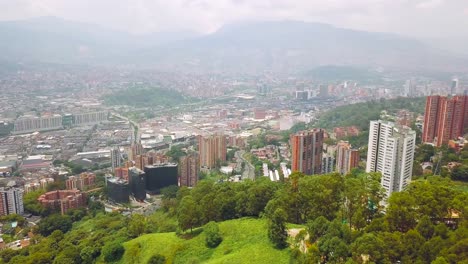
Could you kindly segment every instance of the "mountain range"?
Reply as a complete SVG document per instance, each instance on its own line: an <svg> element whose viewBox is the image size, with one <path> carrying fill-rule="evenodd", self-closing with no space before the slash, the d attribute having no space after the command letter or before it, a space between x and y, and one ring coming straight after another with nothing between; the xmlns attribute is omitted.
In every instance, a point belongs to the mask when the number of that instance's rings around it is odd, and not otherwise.
<svg viewBox="0 0 468 264"><path fill-rule="evenodd" d="M369 32L338 28L325 24L290 21L249 22L226 25L214 33L203 35L192 32L174 32L137 35L109 30L93 25L68 21L53 17L42 17L28 20L0 22L0 61L21 62L39 62L69 64L132 65L166 70L257 73L265 71L282 72L301 72L325 65L334 65L368 67L376 68L380 67L397 69L455 71L468 69L468 58L433 48L420 41L394 34Z"/></svg>

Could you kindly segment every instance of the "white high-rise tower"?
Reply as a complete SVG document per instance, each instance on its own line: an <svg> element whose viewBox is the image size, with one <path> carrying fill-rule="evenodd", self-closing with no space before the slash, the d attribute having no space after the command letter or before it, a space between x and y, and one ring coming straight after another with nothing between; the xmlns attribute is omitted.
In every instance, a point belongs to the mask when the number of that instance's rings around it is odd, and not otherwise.
<svg viewBox="0 0 468 264"><path fill-rule="evenodd" d="M366 172L380 172L382 175L381 183L386 192L387 199L393 192L401 191L407 187L411 181L415 146L416 132L407 127L395 126L393 122L380 121L371 121L370 124L367 159Z"/></svg>

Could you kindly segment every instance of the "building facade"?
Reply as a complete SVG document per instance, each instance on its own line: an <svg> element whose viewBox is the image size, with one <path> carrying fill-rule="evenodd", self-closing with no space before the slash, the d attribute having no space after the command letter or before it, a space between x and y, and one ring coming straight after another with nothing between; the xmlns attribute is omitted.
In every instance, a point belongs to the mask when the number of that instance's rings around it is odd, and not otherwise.
<svg viewBox="0 0 468 264"><path fill-rule="evenodd" d="M24 213L23 198L23 190L18 188L0 188L0 216L3 216L11 214L16 214L20 215Z"/></svg>
<svg viewBox="0 0 468 264"><path fill-rule="evenodd" d="M431 143L438 147L448 144L449 140L461 137L468 129L468 96L464 95L462 96L455 96L451 97L439 96L428 96L426 101L422 141L425 143Z"/></svg>
<svg viewBox="0 0 468 264"><path fill-rule="evenodd" d="M308 131L302 131L295 134L291 135L290 140L292 151L292 159L291 171L298 171L308 175L320 174L322 169L322 158L323 148L324 132L321 128Z"/></svg>
<svg viewBox="0 0 468 264"><path fill-rule="evenodd" d="M81 190L85 190L95 185L95 181L96 177L94 173L86 172L84 172L77 176L70 176L66 181L66 189L68 190L72 190L76 189Z"/></svg>
<svg viewBox="0 0 468 264"><path fill-rule="evenodd" d="M71 209L75 209L86 205L86 198L85 194L80 191L81 190L59 190L48 192L40 196L38 200L44 207L49 208L55 211L60 211L63 216L66 212Z"/></svg>
<svg viewBox="0 0 468 264"><path fill-rule="evenodd" d="M396 127L393 122L377 121L371 121L370 124L366 172L379 172L382 174L381 183L386 192L388 198L393 192L398 192L404 190L411 181L416 137L416 132L406 127Z"/></svg>
<svg viewBox="0 0 468 264"><path fill-rule="evenodd" d="M53 130L62 128L62 116L58 115L52 115L48 116L44 116L40 117L32 116L27 116L21 117L16 120L14 124L14 128L12 132L14 134L29 133L38 131L42 131Z"/></svg>
<svg viewBox="0 0 468 264"><path fill-rule="evenodd" d="M189 154L189 155L181 157L180 159L179 168L180 177L179 178L179 186L194 187L198 181L199 169L199 159L198 155L194 154Z"/></svg>
<svg viewBox="0 0 468 264"><path fill-rule="evenodd" d="M210 169L215 168L218 162L226 162L227 146L226 138L224 134L216 134L208 136L198 136L199 159L200 159L199 163L202 168Z"/></svg>
<svg viewBox="0 0 468 264"><path fill-rule="evenodd" d="M115 169L121 167L122 161L120 150L118 147L113 147L110 152L111 156L111 162L112 170L115 171Z"/></svg>
<svg viewBox="0 0 468 264"><path fill-rule="evenodd" d="M358 167L359 163L359 151L356 149L352 149L350 144L346 141L340 141L337 145L336 167L336 171L343 175L348 173L354 168Z"/></svg>
<svg viewBox="0 0 468 264"><path fill-rule="evenodd" d="M129 168L129 179L130 189L132 194L136 200L142 201L146 199L146 177L145 172L135 167L131 167L133 168Z"/></svg>

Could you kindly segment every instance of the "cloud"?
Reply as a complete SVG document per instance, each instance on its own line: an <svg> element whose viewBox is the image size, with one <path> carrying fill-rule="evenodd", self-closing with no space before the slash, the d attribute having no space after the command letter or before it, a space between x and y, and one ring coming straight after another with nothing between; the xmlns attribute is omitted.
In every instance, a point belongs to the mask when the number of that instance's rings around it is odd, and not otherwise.
<svg viewBox="0 0 468 264"><path fill-rule="evenodd" d="M39 16L53 16L100 25L109 28L138 33L144 33L160 31L175 31L188 30L206 33L213 32L225 24L248 20L296 20L327 23L336 26L364 30L392 32L409 35L435 36L439 37L445 34L468 34L463 25L468 24L468 19L466 9L466 0L302 0L151 0L8 0L0 0L0 20L18 19ZM438 15L434 16L429 10L437 10Z"/></svg>
<svg viewBox="0 0 468 264"><path fill-rule="evenodd" d="M423 9L431 9L436 8L443 4L444 2L444 0L427 0L429 1L424 1L417 4L416 7L416 8Z"/></svg>

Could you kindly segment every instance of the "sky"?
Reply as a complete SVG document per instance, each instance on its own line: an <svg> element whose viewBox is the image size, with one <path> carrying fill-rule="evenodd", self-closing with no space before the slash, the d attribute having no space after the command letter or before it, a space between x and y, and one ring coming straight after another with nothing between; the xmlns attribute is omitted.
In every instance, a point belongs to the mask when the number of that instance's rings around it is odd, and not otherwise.
<svg viewBox="0 0 468 264"><path fill-rule="evenodd" d="M297 20L311 22L320 22L342 27L370 31L389 32L418 37L444 39L444 38L468 40L468 0L0 0L0 20L14 20L44 16L54 16L70 20L96 24L108 28L135 33L190 31L205 33L214 32L225 24L241 21L260 20Z"/></svg>

